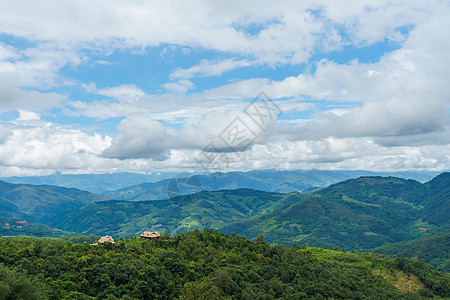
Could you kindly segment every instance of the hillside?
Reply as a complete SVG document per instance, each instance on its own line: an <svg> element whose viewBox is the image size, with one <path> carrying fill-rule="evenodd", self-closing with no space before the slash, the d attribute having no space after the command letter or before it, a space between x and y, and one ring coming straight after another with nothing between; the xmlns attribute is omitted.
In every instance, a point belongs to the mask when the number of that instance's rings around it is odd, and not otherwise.
<svg viewBox="0 0 450 300"><path fill-rule="evenodd" d="M386 244L374 249L375 252L391 256L414 258L428 263L441 271L450 272L450 231L446 231L442 232L439 232L433 235L416 240L394 244Z"/></svg>
<svg viewBox="0 0 450 300"><path fill-rule="evenodd" d="M137 235L144 230L168 231L172 234L194 229L213 228L229 234L234 232L254 239L262 233L270 243L299 244L307 243L314 246L334 247L339 246L348 249L371 249L387 243L394 243L417 239L447 228L449 224L447 213L449 202L450 176L446 172L426 183L391 177L364 177L348 180L317 191L305 194L298 193L282 194L246 189L215 191L205 191L186 196L178 196L167 200L149 201L101 201L109 198L73 189L50 186L19 185L0 183L0 204L3 208L1 217L17 218L37 222L66 231L88 234L113 234L128 237Z"/></svg>
<svg viewBox="0 0 450 300"><path fill-rule="evenodd" d="M450 176L445 173L424 184L411 180L405 180L397 178L375 177L363 177L342 182L321 190L308 194L297 203L283 207L276 211L227 225L220 230L229 234L233 232L244 235L252 239L256 238L259 234L264 234L269 242L294 243L307 243L315 246L342 247L350 249L367 249L376 247L386 243L392 243L419 238L439 228L445 228L449 223L448 215L443 214L442 210L447 207L450 199L447 195L450 188Z"/></svg>
<svg viewBox="0 0 450 300"><path fill-rule="evenodd" d="M44 299L153 299L406 299L445 298L450 296L450 274L436 272L424 263L406 259L386 259L371 255L366 255L335 250L293 246L269 245L261 235L256 242L249 241L245 237L229 236L210 230L181 233L169 241L150 241L138 239L120 239L114 244L91 246L87 243L79 244L53 239L0 239L0 275L0 288L7 299Z"/></svg>
<svg viewBox="0 0 450 300"><path fill-rule="evenodd" d="M90 203L111 199L106 196L98 195L72 188L66 188L57 186L41 185L40 186L24 184L13 184L0 181L0 217L24 219L28 221L43 222L52 216L68 210L78 208Z"/></svg>
<svg viewBox="0 0 450 300"><path fill-rule="evenodd" d="M202 192L192 195L175 197L169 200L149 201L106 201L94 203L74 210L69 210L49 220L46 224L66 230L72 230L79 233L112 234L126 236L134 236L139 234L144 230L155 229L160 230L167 230L172 233L181 232L193 229L214 228L220 228L232 222L249 218L275 209L285 205L295 203L300 199L301 195L288 195L243 189L211 192Z"/></svg>
<svg viewBox="0 0 450 300"><path fill-rule="evenodd" d="M10 218L0 218L0 236L19 236L17 235L40 237L60 237L65 236L70 234L70 232L57 229L52 227L37 223L21 220Z"/></svg>
<svg viewBox="0 0 450 300"><path fill-rule="evenodd" d="M175 192L179 194L190 194L204 190L211 191L230 189L248 188L271 192L286 193L313 190L331 185L341 181L362 176L389 176L391 175L399 177L415 179L419 181L428 181L437 173L427 172L412 172L382 173L363 171L334 171L312 170L282 171L268 170L258 170L260 171L217 173L209 175L197 175L191 176L186 174L156 182L148 182L118 189L113 191L109 191L104 194L114 199L135 201L156 200L160 200L169 198L173 196ZM174 191L174 181L179 181ZM190 182L190 184L185 184L186 177Z"/></svg>

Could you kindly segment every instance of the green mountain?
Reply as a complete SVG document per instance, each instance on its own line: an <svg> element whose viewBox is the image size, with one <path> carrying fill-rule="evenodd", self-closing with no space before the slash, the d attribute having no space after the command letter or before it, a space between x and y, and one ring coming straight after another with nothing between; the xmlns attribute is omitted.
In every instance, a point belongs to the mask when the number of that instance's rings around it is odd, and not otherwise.
<svg viewBox="0 0 450 300"><path fill-rule="evenodd" d="M214 228L220 228L232 222L249 218L267 212L272 211L282 206L297 202L302 196L298 194L288 195L245 189L210 192L204 191L193 195L173 197L169 200L149 201L106 201L93 203L77 209L67 211L50 219L46 224L59 228L80 233L110 234L126 236L135 236L146 230L153 229L161 231L166 230L172 233L181 232L193 229Z"/></svg>
<svg viewBox="0 0 450 300"><path fill-rule="evenodd" d="M396 243L420 238L449 228L450 173L443 173L426 183L390 177L364 177L348 180L317 191L306 194L297 193L283 194L245 189L216 191L212 192L205 191L186 196L182 195L167 200L151 201L124 201L110 200L106 197L78 190L52 186L17 185L0 182L0 217L16 218L30 222L37 222L62 230L79 233L135 236L144 230L168 231L173 234L194 229L213 228L230 234L234 232L254 239L262 233L270 243L297 244L307 243L314 246L333 247L339 246L349 249L372 249L387 243ZM188 182L191 187L196 185Z"/></svg>
<svg viewBox="0 0 450 300"><path fill-rule="evenodd" d="M106 196L94 194L76 189L44 185L39 186L24 184L13 184L0 181L0 217L4 217L22 219L29 221L41 222L45 223L48 218L68 210L78 208L90 203L111 199Z"/></svg>
<svg viewBox="0 0 450 300"><path fill-rule="evenodd" d="M10 218L0 218L0 236L17 236L21 235L25 236L46 237L60 237L65 236L70 234L70 232L65 231L50 227L42 224L21 220Z"/></svg>
<svg viewBox="0 0 450 300"><path fill-rule="evenodd" d="M443 299L450 297L450 275L432 269L425 263L407 259L387 259L372 255L344 252L346 251L293 246L269 245L261 235L256 242L249 241L245 237L225 235L212 230L180 233L171 240L148 241L136 238L128 239L117 239L115 244L92 246L87 243L79 244L55 239L27 238L0 239L0 297L7 299L431 299Z"/></svg>
<svg viewBox="0 0 450 300"><path fill-rule="evenodd" d="M176 195L190 194L204 190L211 191L231 189L247 188L271 192L285 193L314 190L328 186L341 181L362 176L392 176L414 179L420 181L427 181L434 177L438 173L428 172L404 172L388 173L361 171L334 171L312 170L282 171L268 170L257 170L259 171L219 173L214 173L210 175L192 175L186 174L156 182L148 182L122 188L104 193L114 199L135 201L158 200L170 198Z"/></svg>
<svg viewBox="0 0 450 300"><path fill-rule="evenodd" d="M269 242L294 243L300 244L307 243L316 246L333 247L337 246L353 249L367 249L374 248L386 243L393 243L418 238L449 226L448 210L449 204L450 178L449 173L443 173L424 185L415 181L396 178L376 177L364 177L345 181L306 195L297 203L283 207L275 211L227 225L219 230L229 234L233 232L244 235L252 239L263 233Z"/></svg>
<svg viewBox="0 0 450 300"><path fill-rule="evenodd" d="M446 272L450 272L450 231L446 231L442 232L439 232L433 235L416 240L393 244L387 244L376 248L372 251L391 256L414 258L430 264L438 270Z"/></svg>

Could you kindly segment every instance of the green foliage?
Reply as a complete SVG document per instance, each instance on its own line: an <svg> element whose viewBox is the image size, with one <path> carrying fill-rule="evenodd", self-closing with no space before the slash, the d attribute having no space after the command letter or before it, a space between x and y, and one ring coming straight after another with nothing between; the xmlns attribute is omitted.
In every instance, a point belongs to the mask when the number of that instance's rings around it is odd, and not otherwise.
<svg viewBox="0 0 450 300"><path fill-rule="evenodd" d="M149 241L136 238L117 240L116 244L92 246L86 243L76 244L65 240L37 238L18 238L0 239L0 262L5 265L2 272L12 272L19 275L0 277L14 279L5 285L1 280L0 288L8 292L13 283L20 282L24 292L37 292L48 290L50 299L242 299L360 299L364 298L381 299L420 299L426 297L449 297L449 275L432 270L427 264L407 259L385 259L377 256L315 248L294 246L270 245L259 238L257 243L236 235L230 236L211 230L200 231L196 230L179 234L172 240ZM412 294L397 288L388 280L375 273L381 269L386 274L394 271L416 276L421 282L420 289ZM37 290L30 291L28 282L46 286ZM43 278L45 282L26 281L31 278ZM28 296L23 299L34 299ZM38 299L46 298L39 295Z"/></svg>
<svg viewBox="0 0 450 300"><path fill-rule="evenodd" d="M0 217L15 218L25 219L30 222L43 222L53 216L61 213L66 210L78 208L86 204L109 199L107 196L97 195L76 189L56 186L42 185L37 186L24 184L13 184L0 181Z"/></svg>
<svg viewBox="0 0 450 300"><path fill-rule="evenodd" d="M212 192L202 192L186 197L180 197L168 200L133 202L123 201L103 201L88 205L79 209L68 211L52 218L49 224L62 229L75 231L79 233L85 233L102 234L106 232L110 235L118 235L127 237L139 235L145 230L167 231L171 233L183 232L194 229L213 228L219 228L229 223L245 219L285 205L297 202L302 197L297 195L287 195L244 189L238 190L228 190Z"/></svg>
<svg viewBox="0 0 450 300"><path fill-rule="evenodd" d="M251 239L255 238L262 233L269 243L280 242L284 244L305 243L316 246L333 248L339 246L348 249L371 249L385 244L417 239L450 226L448 215L450 215L450 173L443 173L428 183L422 184L412 180L406 180L390 177L363 177L342 182L329 187L306 195L295 204L287 205L272 212L258 215L252 218L229 224L219 230L229 234L235 232Z"/></svg>
<svg viewBox="0 0 450 300"><path fill-rule="evenodd" d="M446 272L450 272L450 231L445 231L434 234L434 235L425 237L421 239L395 244L387 244L374 249L375 252L384 254L418 259L434 266L438 270Z"/></svg>
<svg viewBox="0 0 450 300"><path fill-rule="evenodd" d="M0 300L4 300L25 299L30 300L37 299L35 300L43 299L46 295L45 288L39 279L33 278L22 271L19 271L15 269L9 269L2 264L0 264Z"/></svg>
<svg viewBox="0 0 450 300"><path fill-rule="evenodd" d="M183 287L183 289L179 299L186 300L211 300L224 299L219 289L215 284L214 279L210 277L207 277L199 281L187 282Z"/></svg>

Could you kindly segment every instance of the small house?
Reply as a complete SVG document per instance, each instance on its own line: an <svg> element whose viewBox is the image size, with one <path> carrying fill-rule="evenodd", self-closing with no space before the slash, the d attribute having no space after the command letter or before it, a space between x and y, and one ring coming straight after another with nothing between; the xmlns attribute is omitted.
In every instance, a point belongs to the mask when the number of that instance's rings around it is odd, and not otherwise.
<svg viewBox="0 0 450 300"><path fill-rule="evenodd" d="M107 242L114 244L115 243L114 239L110 236L106 235L108 236L103 236L99 239L97 243L91 244L92 245L105 244L103 243Z"/></svg>
<svg viewBox="0 0 450 300"><path fill-rule="evenodd" d="M149 239L151 240L156 239L160 239L160 234L157 232L156 231L152 232L148 231L145 231L139 236L144 239Z"/></svg>

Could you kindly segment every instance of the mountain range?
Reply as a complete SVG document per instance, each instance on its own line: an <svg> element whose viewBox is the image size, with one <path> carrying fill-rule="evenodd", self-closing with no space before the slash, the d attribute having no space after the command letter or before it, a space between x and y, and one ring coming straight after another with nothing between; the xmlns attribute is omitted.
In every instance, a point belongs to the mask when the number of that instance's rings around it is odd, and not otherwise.
<svg viewBox="0 0 450 300"><path fill-rule="evenodd" d="M247 188L264 191L281 193L300 192L307 192L322 188L341 181L362 176L394 176L407 179L412 179L422 182L428 181L437 175L437 173L427 171L419 172L397 172L393 173L385 172L353 171L298 170L292 171L257 170L258 171L219 173L214 173L206 175L195 175L184 173L170 178L155 182L148 182L108 191L103 194L115 199L134 201L159 200L170 198L175 196L195 193L203 190L212 191L231 189Z"/></svg>
<svg viewBox="0 0 450 300"><path fill-rule="evenodd" d="M448 230L449 226L450 184L450 173L443 173L429 182L423 184L412 180L407 180L391 177L363 177L342 182L306 195L296 203L256 217L227 225L220 230L226 233L243 234L252 239L262 233L269 242L296 243L307 243L317 246L325 246L330 247L339 246L354 249L367 249L379 246L383 244L403 241L419 238L427 234L441 230Z"/></svg>
<svg viewBox="0 0 450 300"><path fill-rule="evenodd" d="M166 184L175 196L169 199L145 201L114 200L109 196L95 194L72 188L44 185L15 184L0 182L0 217L41 223L66 232L130 237L138 235L145 230L167 231L171 234L197 229L212 228L228 234L244 235L251 240L262 234L269 243L298 244L307 243L312 246L331 247L342 247L348 249L372 249L388 243L406 242L429 237L433 234L450 231L450 173L442 173L426 183L394 177L366 176L347 180L310 192L277 193L243 188L214 191L203 191L183 196L183 189L195 188L199 186L194 177L179 178ZM211 183L220 186L227 182L231 184L238 174L230 174ZM250 184L248 173L241 176L241 184ZM258 178L254 186L258 187Z"/></svg>
<svg viewBox="0 0 450 300"><path fill-rule="evenodd" d="M240 172L218 173L203 175L185 173L179 174L173 172L144 174L130 173L96 174L64 174L58 173L42 176L10 177L0 177L0 180L8 183L42 185L55 185L70 188L75 188L99 194L106 194L115 199L126 200L158 200L165 199L174 194L172 190L168 192L166 187L179 179L192 177L196 184L182 193L192 193L192 191L246 188L265 191L286 193L296 191L325 187L341 181L362 176L393 176L406 179L412 179L422 182L428 181L440 173L427 171L391 172L347 171L307 170L284 171L268 170L255 170L257 171Z"/></svg>

